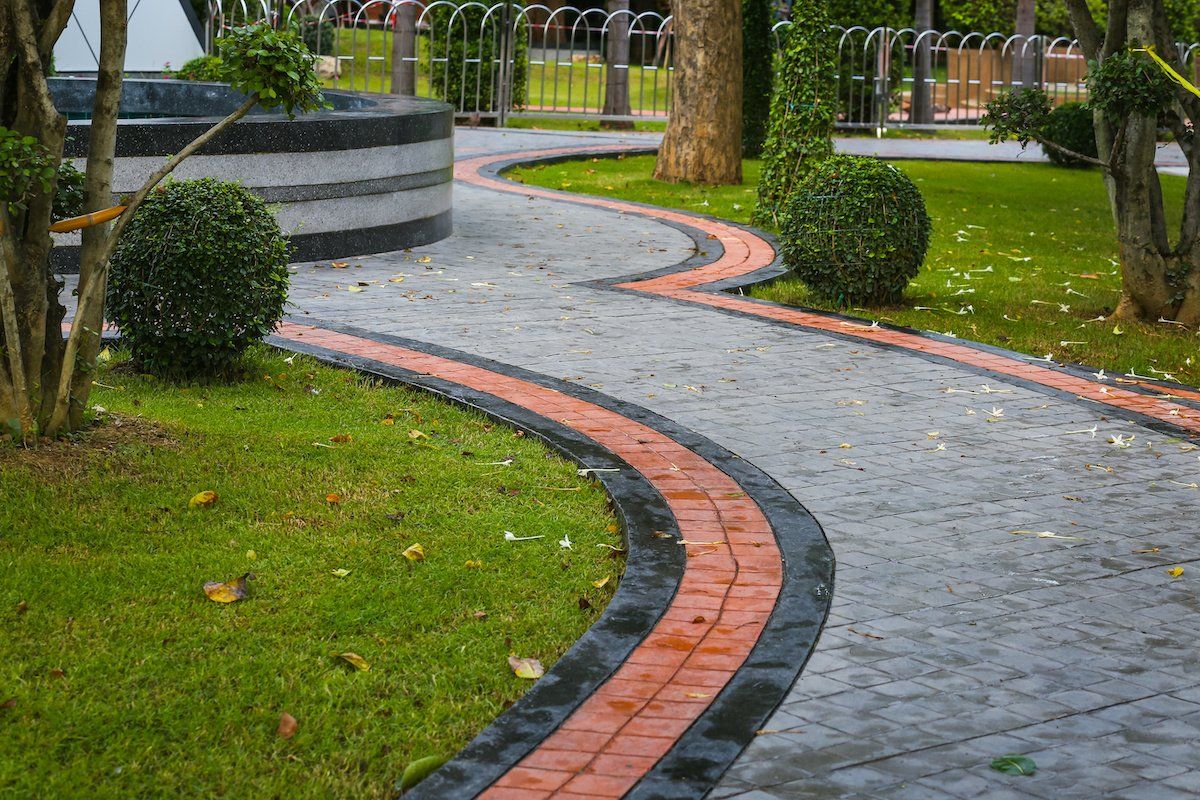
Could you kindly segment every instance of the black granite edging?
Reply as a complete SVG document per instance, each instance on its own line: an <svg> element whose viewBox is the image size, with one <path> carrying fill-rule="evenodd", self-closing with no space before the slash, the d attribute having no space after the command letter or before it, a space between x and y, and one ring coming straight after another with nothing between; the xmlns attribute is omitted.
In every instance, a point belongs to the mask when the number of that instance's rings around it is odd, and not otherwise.
<svg viewBox="0 0 1200 800"><path fill-rule="evenodd" d="M449 348L350 327L305 319L296 321L461 362L534 383L599 406L650 427L693 451L733 479L762 510L775 534L784 564L783 584L777 603L748 659L702 715L630 793L631 798L700 798L709 792L786 696L812 653L829 612L834 576L834 555L818 522L795 498L766 473L707 438L649 410L581 386ZM517 704L503 714L453 761L432 776L410 795L416 798L470 797L480 782L473 777L484 772L497 778L492 758L508 757L500 775L541 742L566 718L558 704L550 714L537 714L523 707L541 704L540 683ZM424 376L409 375L401 379L485 410L503 408L503 417L546 437L547 420L503 401ZM610 645L582 644L595 630L603 643L605 634L598 622L559 663L581 650L592 660L609 655ZM629 573L645 555L635 551L638 528L627 524L630 540L629 567L617 595L630 580ZM342 363L379 374L376 363L336 356ZM602 679L580 694L573 708L595 691ZM670 529L660 524L647 530L678 530L672 516ZM552 688L564 692L569 689L562 680ZM521 706L520 719L507 719ZM575 676L585 680L595 675L590 672ZM302 350L289 340L283 347ZM664 601L656 610L660 614L668 605ZM610 489L619 508L621 499Z"/></svg>
<svg viewBox="0 0 1200 800"><path fill-rule="evenodd" d="M388 252L437 242L451 235L453 231L453 211L448 210L434 216L387 225L368 228L352 228L316 233L297 233L289 237L292 249L290 259L294 262L319 261L334 258L351 258L376 253ZM61 245L53 248L50 255L50 266L55 275L78 274L81 245Z"/></svg>
<svg viewBox="0 0 1200 800"><path fill-rule="evenodd" d="M808 313L857 325L878 327L928 340L955 344L986 353L1028 363L1039 362L1028 355L992 345L819 309L789 305L744 295L743 291L787 274L788 270L782 266L776 236L753 226L705 214L662 207L618 198L609 199L646 209L646 217L683 233L693 240L697 254L669 267L619 277L580 282L586 285L645 297L645 292L618 285L675 274L711 264L720 258L722 247L719 241L707 239L707 234L685 224L659 218L653 212L670 211L716 222L745 231L771 244L778 255L771 265L747 274L693 287L692 291L711 294L737 293L747 302ZM875 348L902 353L992 379L1005 381L1039 393L1074 403L1094 406L1107 414L1171 436L1198 437L1195 432L1141 413L1084 399L1074 393L936 354L832 331L820 330L821 334ZM519 167L597 158L617 158L628 155L643 155L656 152L656 148L616 150L587 150L538 158L520 157L503 158L480 169L480 174L519 186L526 185L506 177L504 173ZM1136 384L1120 384L1118 388L1156 398L1176 388L1200 392L1200 388L1151 380L1141 380ZM1046 367L1081 379L1092 380L1099 370L1080 363L1055 362ZM732 309L710 306L711 310L731 316L754 319L770 325L791 329L806 326ZM536 186L540 190L563 195L561 202L596 207L579 201L573 193ZM1183 398L1171 398L1178 405L1200 409L1200 401ZM683 299L660 297L664 301L695 307L694 303Z"/></svg>
<svg viewBox="0 0 1200 800"><path fill-rule="evenodd" d="M453 135L453 108L446 103L428 99L327 90L325 94L338 108L301 114L291 121L281 112L257 108L198 150L199 155L290 153L313 153L352 150L450 139ZM118 120L116 157L167 157L179 151L240 104L246 97L224 84L185 81L129 79L122 85L122 107L133 112L143 108L181 111L181 116ZM55 78L52 87L57 102L91 109L86 87L95 80ZM91 127L88 119L68 122L65 158L84 158L87 153ZM197 108L206 115L186 115Z"/></svg>

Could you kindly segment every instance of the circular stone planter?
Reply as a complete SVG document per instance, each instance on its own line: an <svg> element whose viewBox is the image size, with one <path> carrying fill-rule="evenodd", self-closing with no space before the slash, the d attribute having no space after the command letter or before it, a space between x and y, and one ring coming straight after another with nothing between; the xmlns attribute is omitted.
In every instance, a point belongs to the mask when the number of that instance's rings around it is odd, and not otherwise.
<svg viewBox="0 0 1200 800"><path fill-rule="evenodd" d="M278 207L277 218L284 231L291 234L295 261L318 260L397 250L438 241L452 233L451 188L453 177L453 110L445 103L419 98L326 91L332 109L297 116L293 121L277 110L256 109L180 165L173 174L177 178L213 177L237 181ZM167 80L128 79L123 82L121 109L112 189L117 196L135 191L157 167L241 103L245 96L222 84ZM90 78L56 78L49 80L57 107L70 118L65 156L82 169L86 158L95 81ZM80 237L76 234L56 235L52 261L59 272L77 272Z"/></svg>

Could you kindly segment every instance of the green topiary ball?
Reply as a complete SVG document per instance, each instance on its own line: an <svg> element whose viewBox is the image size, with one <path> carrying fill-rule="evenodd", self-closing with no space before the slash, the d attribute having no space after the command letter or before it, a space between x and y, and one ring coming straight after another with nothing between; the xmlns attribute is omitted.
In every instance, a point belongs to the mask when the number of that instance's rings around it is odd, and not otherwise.
<svg viewBox="0 0 1200 800"><path fill-rule="evenodd" d="M1054 109L1048 117L1044 131L1045 138L1063 147L1094 158L1098 157L1098 151L1093 123L1093 112L1083 103L1074 102L1064 104ZM1044 147L1043 150L1052 162L1061 166L1074 167L1090 167L1090 163L1061 152L1051 147Z"/></svg>
<svg viewBox="0 0 1200 800"><path fill-rule="evenodd" d="M264 201L238 184L207 178L164 183L146 199L120 238L112 260L107 300L108 319L116 324L138 367L152 374L173 379L209 378L228 374L249 346L270 334L282 317L289 284L289 245Z"/></svg>
<svg viewBox="0 0 1200 800"><path fill-rule="evenodd" d="M222 82L226 79L224 74L222 61L219 57L212 55L204 55L192 59L183 64L173 75L174 79L204 82Z"/></svg>
<svg viewBox="0 0 1200 800"><path fill-rule="evenodd" d="M908 282L916 275L925 257L932 228L921 193L904 173L882 160L850 156L835 156L816 165L798 184L785 206L780 221L780 239L784 262L820 300L842 307L853 305L886 305L899 301Z"/></svg>

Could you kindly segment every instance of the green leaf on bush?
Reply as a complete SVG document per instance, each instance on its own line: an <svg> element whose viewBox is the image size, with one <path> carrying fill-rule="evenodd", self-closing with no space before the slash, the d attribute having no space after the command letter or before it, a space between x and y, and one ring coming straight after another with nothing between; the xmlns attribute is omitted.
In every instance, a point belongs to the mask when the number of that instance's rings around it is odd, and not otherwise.
<svg viewBox="0 0 1200 800"><path fill-rule="evenodd" d="M1036 763L1031 759L1025 756L1010 754L994 759L990 764L991 768L1006 774L1025 776L1033 775L1037 769Z"/></svg>

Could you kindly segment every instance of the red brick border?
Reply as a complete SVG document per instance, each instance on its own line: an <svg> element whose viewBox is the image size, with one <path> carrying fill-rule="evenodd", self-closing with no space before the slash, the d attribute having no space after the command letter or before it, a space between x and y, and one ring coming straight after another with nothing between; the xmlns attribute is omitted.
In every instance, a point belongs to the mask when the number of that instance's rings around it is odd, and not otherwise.
<svg viewBox="0 0 1200 800"><path fill-rule="evenodd" d="M700 291L698 287L749 274L774 263L775 250L766 240L743 228L686 213L591 196L570 194L571 202L654 218L694 228L719 241L724 249L723 255L711 264L662 276L616 284L620 288L778 321L808 329L824 331L942 357L965 365L1074 394L1084 400L1138 414L1200 434L1200 412L1188 406L1170 401L1169 395L1200 401L1200 392L1184 388L1167 390L1152 384L1141 384L1163 395L1150 395L1045 367L1017 357L1002 355L960 343L948 342L897 329L853 323L837 317L760 301L751 301L728 293ZM535 197L562 200L563 193L485 176L480 171L508 158L491 155L458 162L455 167L456 179L478 186ZM596 147L554 149L520 154L531 161L574 154L596 153ZM644 146L605 147L610 152L645 151Z"/></svg>
<svg viewBox="0 0 1200 800"><path fill-rule="evenodd" d="M494 800L509 798L619 798L632 788L678 740L732 678L753 649L782 589L783 563L772 530L761 509L735 481L699 455L656 430L597 405L530 382L457 361L330 330L284 322L276 334L283 339L378 362L448 381L501 398L581 432L632 465L661 493L677 521L688 555L683 578L668 609L649 636L633 650L626 662L552 734L480 796Z"/></svg>

